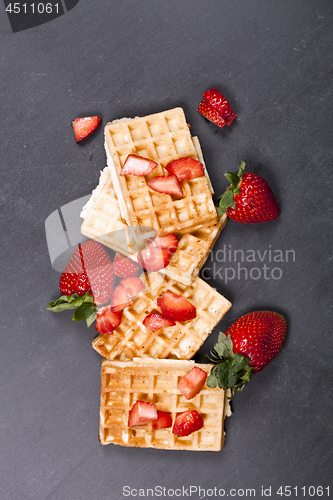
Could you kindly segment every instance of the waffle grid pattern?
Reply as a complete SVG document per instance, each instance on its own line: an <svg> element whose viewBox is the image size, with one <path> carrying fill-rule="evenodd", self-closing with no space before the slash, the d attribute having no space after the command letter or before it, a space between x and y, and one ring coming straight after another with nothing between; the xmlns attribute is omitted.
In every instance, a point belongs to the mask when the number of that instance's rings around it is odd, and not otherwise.
<svg viewBox="0 0 333 500"><path fill-rule="evenodd" d="M93 348L106 359L113 360L128 361L135 357L148 358L156 358L189 359L196 353L211 332L230 308L231 303L201 279L197 278L188 286L184 285L158 273L150 273L144 275L148 281L147 291L136 298L130 306L124 309L121 325L110 335L106 334L97 336L93 341ZM161 312L156 299L168 290L185 298L197 308L197 318L184 322L177 322L175 326L153 332L149 332L142 323L147 314L155 312Z"/></svg>
<svg viewBox="0 0 333 500"><path fill-rule="evenodd" d="M105 126L105 139L108 163L115 189L117 194L122 215L128 224L152 227L160 235L185 231L216 223L217 217L216 209L213 202L209 185L205 176L181 183L184 195L181 199L177 197L153 191L147 186L147 181L156 176L169 174L164 167L171 161L184 156L197 157L197 153L187 125L184 113L180 107L175 109L141 118L114 121ZM120 176L120 171L130 153L149 158L160 164L149 176Z"/></svg>
<svg viewBox="0 0 333 500"><path fill-rule="evenodd" d="M134 360L134 362L122 363L102 361L101 388L100 436L101 444L113 443L119 445L149 448L198 450L207 451L217 451L222 448L224 439L223 424L227 409L226 395L224 391L219 389L210 389L206 385L196 397L189 401L185 399L177 387L179 380L196 364L188 361L151 360L142 365L142 360ZM156 404L157 410L170 412L173 422L177 414L188 410L195 409L200 413L204 420L204 428L186 437L178 437L172 433L172 428L153 431L150 424L145 426L133 428L128 428L128 418L129 412L137 400L145 401ZM197 364L197 366L209 373L211 365Z"/></svg>

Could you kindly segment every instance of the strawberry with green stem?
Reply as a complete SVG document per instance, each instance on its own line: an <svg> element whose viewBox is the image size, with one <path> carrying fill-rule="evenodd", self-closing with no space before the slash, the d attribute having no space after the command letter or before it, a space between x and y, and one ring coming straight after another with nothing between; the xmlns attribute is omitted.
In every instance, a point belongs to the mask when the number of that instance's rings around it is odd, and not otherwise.
<svg viewBox="0 0 333 500"><path fill-rule="evenodd" d="M273 193L266 180L254 173L245 173L245 164L242 160L238 173L228 172L224 174L231 184L227 188L219 200L218 215L222 215L225 213L233 220L242 223L259 223L273 220L279 216L279 208Z"/></svg>

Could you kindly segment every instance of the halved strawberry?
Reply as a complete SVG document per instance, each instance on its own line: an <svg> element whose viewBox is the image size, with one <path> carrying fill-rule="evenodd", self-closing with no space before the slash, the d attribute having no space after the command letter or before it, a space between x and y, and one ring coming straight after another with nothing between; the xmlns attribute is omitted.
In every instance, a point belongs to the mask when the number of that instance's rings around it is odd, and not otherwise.
<svg viewBox="0 0 333 500"><path fill-rule="evenodd" d="M128 427L133 427L145 425L156 420L158 416L155 404L152 404L148 402L138 401L134 405L131 410L129 414L128 423Z"/></svg>
<svg viewBox="0 0 333 500"><path fill-rule="evenodd" d="M157 176L153 178L147 182L148 186L155 191L166 194L174 195L179 196L183 196L183 192L178 180L175 175L170 175L168 176Z"/></svg>
<svg viewBox="0 0 333 500"><path fill-rule="evenodd" d="M171 174L176 175L179 181L189 180L203 176L205 175L204 169L202 163L194 158L188 157L184 157L175 160L171 162L165 167L167 171Z"/></svg>
<svg viewBox="0 0 333 500"><path fill-rule="evenodd" d="M134 276L138 276L141 270L139 265L128 258L122 255L117 252L113 263L114 269L114 274L120 278L124 278Z"/></svg>
<svg viewBox="0 0 333 500"><path fill-rule="evenodd" d="M197 109L199 113L203 115L206 118L221 128L223 128L224 127L226 123L222 116L206 101L204 99L199 105Z"/></svg>
<svg viewBox="0 0 333 500"><path fill-rule="evenodd" d="M204 385L206 381L207 377L207 373L200 368L195 366L180 380L178 384L178 388L182 393L185 397L185 398L189 400L193 398L200 392Z"/></svg>
<svg viewBox="0 0 333 500"><path fill-rule="evenodd" d="M133 154L129 154L120 172L121 176L127 175L144 176L149 174L159 165L155 161Z"/></svg>
<svg viewBox="0 0 333 500"><path fill-rule="evenodd" d="M147 247L137 254L138 261L140 265L143 269L147 271L156 272L166 267L169 263L171 256L170 251L165 248L156 247L152 245L148 245Z"/></svg>
<svg viewBox="0 0 333 500"><path fill-rule="evenodd" d="M120 283L115 289L111 298L111 308L112 312L116 313L122 311L132 303L132 300L128 295L123 287L122 287Z"/></svg>
<svg viewBox="0 0 333 500"><path fill-rule="evenodd" d="M225 97L216 89L211 89L203 94L204 99L220 114L229 127L233 121L237 116L232 109L229 103Z"/></svg>
<svg viewBox="0 0 333 500"><path fill-rule="evenodd" d="M157 304L161 309L162 313L166 318L171 319L175 321L185 321L196 318L196 308L191 303L181 296L173 293L167 290L162 296L157 299Z"/></svg>
<svg viewBox="0 0 333 500"><path fill-rule="evenodd" d="M169 413L157 410L157 418L156 420L152 422L152 429L154 430L158 430L164 428L168 428L172 426L172 418L170 414Z"/></svg>
<svg viewBox="0 0 333 500"><path fill-rule="evenodd" d="M122 280L113 293L111 300L111 308L112 312L118 312L129 306L133 302L133 298L141 292L145 287L143 282L139 278L135 277L129 277Z"/></svg>
<svg viewBox="0 0 333 500"><path fill-rule="evenodd" d="M158 236L152 240L151 245L165 249L166 249L172 254L177 250L178 244L178 240L176 236L171 233L166 235L160 236Z"/></svg>
<svg viewBox="0 0 333 500"><path fill-rule="evenodd" d="M97 128L101 122L101 118L97 116L88 117L78 118L72 121L72 125L74 132L76 142L79 142L87 137L93 133Z"/></svg>
<svg viewBox="0 0 333 500"><path fill-rule="evenodd" d="M156 331L165 328L173 326L177 325L176 324L175 322L171 320L166 318L158 313L152 313L148 315L147 315L143 321L143 325L149 330L152 331Z"/></svg>
<svg viewBox="0 0 333 500"><path fill-rule="evenodd" d="M204 424L202 416L195 410L190 410L185 412L181 413L176 416L172 431L172 433L177 435L180 437L187 436L196 431L200 430Z"/></svg>
<svg viewBox="0 0 333 500"><path fill-rule="evenodd" d="M116 312L112 312L111 308L112 307L108 305L99 309L98 308L96 321L95 326L96 330L98 330L99 334L112 334L115 329L120 325L122 317L122 311Z"/></svg>

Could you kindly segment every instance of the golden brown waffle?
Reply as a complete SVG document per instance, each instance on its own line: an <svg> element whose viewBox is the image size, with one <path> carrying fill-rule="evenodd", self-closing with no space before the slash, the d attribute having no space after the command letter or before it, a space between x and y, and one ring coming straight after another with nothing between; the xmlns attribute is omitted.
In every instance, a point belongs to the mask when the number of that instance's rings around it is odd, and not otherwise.
<svg viewBox="0 0 333 500"><path fill-rule="evenodd" d="M209 373L212 365L204 364L196 364L190 361L170 360L135 359L131 362L102 361L101 387L100 424L100 440L103 445L113 443L121 446L180 450L219 451L224 445L224 419L231 414L228 400L229 392L218 389L210 389L205 385L198 395L191 400L187 400L177 388L178 382L193 366L197 366ZM172 434L172 428L152 430L151 424L130 429L127 424L129 412L137 400L146 401L156 405L157 410L170 412L173 422L177 414L188 410L195 409L200 413L204 421L204 427L186 437L182 437Z"/></svg>
<svg viewBox="0 0 333 500"><path fill-rule="evenodd" d="M210 333L230 308L231 303L201 279L197 278L188 286L184 285L158 273L150 273L145 275L148 280L148 291L136 298L130 306L124 309L121 323L111 335L105 334L97 336L93 342L93 348L105 358L111 360L127 361L137 357L189 359L197 352ZM168 290L185 298L196 307L197 318L184 322L176 322L175 326L151 332L143 325L143 321L147 315L153 312L161 312L156 299Z"/></svg>
<svg viewBox="0 0 333 500"><path fill-rule="evenodd" d="M143 239L155 235L143 232L141 227L128 227L121 219L117 198L113 186L110 173L106 167L101 174L99 185L94 191L89 201L82 211L81 215L84 219L81 229L82 234L98 241L110 248L137 260L133 253L143 244ZM169 264L163 272L168 276L184 284L188 285L195 279L208 256L227 221L227 215L218 218L218 222L212 226L207 226L183 235L177 235L179 240L178 248L172 256Z"/></svg>
<svg viewBox="0 0 333 500"><path fill-rule="evenodd" d="M108 163L121 214L128 225L148 226L155 229L158 235L183 232L215 224L217 219L217 213L213 201L209 184L205 176L187 181L181 183L184 195L182 198L156 192L148 187L147 181L154 177L168 174L164 167L170 162L180 157L198 157L182 108L176 108L167 111L140 118L117 120L106 125L105 130L105 145ZM144 177L131 175L121 176L120 172L129 154L134 154L152 159L160 164L151 174Z"/></svg>

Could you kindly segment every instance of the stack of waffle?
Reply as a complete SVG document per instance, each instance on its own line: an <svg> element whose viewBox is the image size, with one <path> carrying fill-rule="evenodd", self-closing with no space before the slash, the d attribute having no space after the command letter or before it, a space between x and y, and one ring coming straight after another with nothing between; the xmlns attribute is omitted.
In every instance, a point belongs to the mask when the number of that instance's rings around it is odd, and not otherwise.
<svg viewBox="0 0 333 500"><path fill-rule="evenodd" d="M166 268L159 273L145 273L146 293L140 295L124 310L121 325L110 335L99 335L93 342L93 348L103 356L100 425L100 439L103 444L113 443L128 446L199 450L219 450L223 445L223 422L228 408L226 392L216 389L206 387L193 400L187 401L177 388L178 380L195 365L189 361L231 306L230 302L197 276L226 222L226 216L218 218L212 197L213 191L203 159L198 138L192 138L182 108L170 110L141 118L116 120L105 126L105 144L108 166L101 172L100 181L82 212L83 223L81 231L84 235L136 260L136 253L144 247L145 241L155 235L176 234L178 241L178 247ZM152 402L160 409L174 415L190 409L197 409L204 418L204 429L185 438L174 436L169 428L153 432L150 426L138 429L129 429L127 425L128 414L136 400ZM153 332L147 330L142 323L147 314L160 311L156 299L168 290L185 298L196 307L197 314L195 319ZM168 163L180 157L194 157L204 165L205 176L181 182L184 195L181 199L154 191L148 187L147 181L156 176L169 174L165 168ZM153 159L159 165L149 176L119 176L129 153ZM208 372L210 365L199 365Z"/></svg>

